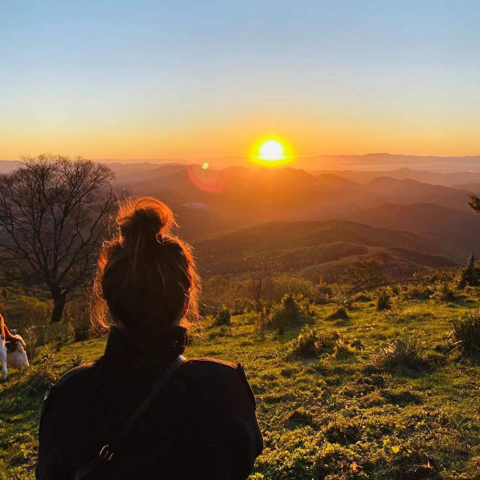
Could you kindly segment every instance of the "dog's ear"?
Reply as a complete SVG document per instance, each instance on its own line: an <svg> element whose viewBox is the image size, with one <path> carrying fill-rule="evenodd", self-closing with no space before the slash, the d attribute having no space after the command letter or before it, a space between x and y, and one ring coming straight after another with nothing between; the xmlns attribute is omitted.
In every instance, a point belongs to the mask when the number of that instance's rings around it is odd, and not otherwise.
<svg viewBox="0 0 480 480"><path fill-rule="evenodd" d="M0 312L0 334L4 341L5 339L6 341L6 327L5 322L3 317Z"/></svg>

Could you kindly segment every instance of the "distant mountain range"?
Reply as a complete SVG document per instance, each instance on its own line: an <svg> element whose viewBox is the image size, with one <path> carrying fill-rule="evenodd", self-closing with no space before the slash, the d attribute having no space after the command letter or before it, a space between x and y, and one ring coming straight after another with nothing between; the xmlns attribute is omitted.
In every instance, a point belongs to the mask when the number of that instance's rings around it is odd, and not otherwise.
<svg viewBox="0 0 480 480"><path fill-rule="evenodd" d="M295 158L295 165L299 168L310 170L356 170L369 171L373 170L388 171L409 168L420 170L443 172L480 172L480 156L451 157L406 155L383 153L371 153L364 155L325 155L303 156ZM234 165L248 165L248 159L244 157L225 157L223 158L206 158L193 163L201 163L205 161L215 168L224 168ZM138 162L155 164L174 163L190 163L180 160L160 160L156 161ZM129 162L102 161L109 164L129 163Z"/></svg>
<svg viewBox="0 0 480 480"><path fill-rule="evenodd" d="M254 249L271 241L272 251L287 251L288 247L282 243L287 238L299 248L304 237L291 238L288 229L305 233L316 222L316 231L308 238L314 241L308 245L307 264L292 251L292 266L282 257L285 268L304 269L325 269L328 262L333 262L332 267L356 256L369 255L380 256L407 270L415 266L454 265L465 262L471 252L480 254L480 217L467 206L469 192L480 193L480 157L450 158L422 157L425 166L437 161L444 166L456 163L459 170L468 167L475 171L437 171L402 168L394 170L307 170L290 167L275 169L235 166L219 169L176 163L155 164L150 162L109 164L116 174L114 186L120 194L153 195L171 206L178 218L180 235L198 247L200 252L207 249L205 242L220 242L227 245L224 259L216 266L213 260L208 262L212 272L228 272L228 255L234 255L236 264L239 246L236 235L246 235L245 229L250 229L247 237L255 239L248 247ZM397 160L400 156L380 154L362 157L341 156L350 162L365 157L383 167L385 160ZM0 172L11 172L20 163L0 161ZM377 243L373 237L386 234L391 239L385 243ZM369 232L361 239L360 232ZM288 221L288 227L278 227Z"/></svg>
<svg viewBox="0 0 480 480"><path fill-rule="evenodd" d="M366 183L378 177L388 177L396 179L409 179L416 180L420 182L434 185L453 186L459 186L466 185L470 188L474 185L480 185L480 172L468 171L470 172L440 172L424 170L419 170L408 168L403 168L389 171L382 170L362 171L345 170L325 171L313 171L312 174L333 174L358 183Z"/></svg>
<svg viewBox="0 0 480 480"><path fill-rule="evenodd" d="M480 215L460 211L440 205L425 203L416 203L408 205L387 204L359 211L352 215L345 215L345 218L364 224L377 227L382 227L402 231L408 231L433 240L441 244L449 257L463 263L472 252L480 252Z"/></svg>
<svg viewBox="0 0 480 480"><path fill-rule="evenodd" d="M295 166L302 169L319 171L320 170L349 170L369 172L374 171L382 171L387 172L406 168L444 173L467 172L473 172L480 173L480 155L457 157L425 156L408 155L384 153L370 153L363 155L324 155L300 156L295 159ZM234 165L246 166L250 164L247 157L200 158L195 161L187 161L179 159L137 160L95 159L97 161L108 164L114 171L122 170L124 165L136 165L142 168L154 168L155 165L176 163L185 165L191 163L201 164L207 162L214 168L224 168ZM0 160L0 174L3 170L2 164L8 161Z"/></svg>
<svg viewBox="0 0 480 480"><path fill-rule="evenodd" d="M292 168L272 169L233 167L221 170L206 169L193 165L168 164L144 171L118 176L116 182L118 186L138 195L152 195L162 199L172 206L178 217L181 235L194 243L207 238L234 232L239 229L273 221L292 221L344 219L371 226L387 228L394 231L411 232L434 241L439 254L462 264L471 252L480 252L480 215L473 213L468 205L468 193L475 190L475 182L453 187L423 182L413 178L417 173L420 179L435 181L440 177L444 184L464 180L475 180L479 174L442 174L405 169L388 173L380 172L380 176L367 177L363 172L349 172L347 177L340 172L318 174Z"/></svg>
<svg viewBox="0 0 480 480"><path fill-rule="evenodd" d="M427 170L447 173L448 172L480 172L480 156L449 157L431 156L423 156L407 155L384 153L372 153L364 155L348 155L316 156L300 159L302 168L312 168L308 165L324 165L320 168L326 169L339 170L351 169L356 170L382 170L387 171L407 168L412 168L418 170Z"/></svg>

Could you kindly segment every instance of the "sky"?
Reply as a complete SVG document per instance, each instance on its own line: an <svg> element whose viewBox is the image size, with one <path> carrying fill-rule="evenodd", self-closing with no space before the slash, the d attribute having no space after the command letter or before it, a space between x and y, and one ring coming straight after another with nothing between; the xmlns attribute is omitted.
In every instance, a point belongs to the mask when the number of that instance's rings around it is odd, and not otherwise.
<svg viewBox="0 0 480 480"><path fill-rule="evenodd" d="M224 0L104 1L100 0L20 1L0 0L0 160L44 153L76 155L94 159L200 159L247 156L253 142L270 135L286 139L299 156L385 152L424 155L480 155L480 1L328 0Z"/></svg>

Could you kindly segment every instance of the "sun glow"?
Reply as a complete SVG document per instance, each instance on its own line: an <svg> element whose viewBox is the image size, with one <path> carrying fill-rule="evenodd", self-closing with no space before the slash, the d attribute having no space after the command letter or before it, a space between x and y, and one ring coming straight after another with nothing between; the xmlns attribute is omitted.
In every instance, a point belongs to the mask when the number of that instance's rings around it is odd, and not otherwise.
<svg viewBox="0 0 480 480"><path fill-rule="evenodd" d="M279 142L275 140L268 140L260 145L259 152L259 160L275 161L282 160L286 159L283 145Z"/></svg>
<svg viewBox="0 0 480 480"><path fill-rule="evenodd" d="M262 138L253 145L250 157L252 161L260 165L273 167L289 163L294 160L292 150L288 143L281 139L268 137L270 138Z"/></svg>

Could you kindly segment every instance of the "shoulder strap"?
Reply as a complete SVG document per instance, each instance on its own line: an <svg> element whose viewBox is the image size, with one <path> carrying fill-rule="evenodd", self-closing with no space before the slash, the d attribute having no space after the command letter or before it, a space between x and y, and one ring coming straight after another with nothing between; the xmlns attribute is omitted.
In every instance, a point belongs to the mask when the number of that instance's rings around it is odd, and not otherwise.
<svg viewBox="0 0 480 480"><path fill-rule="evenodd" d="M185 359L182 355L179 355L167 368L145 399L136 410L128 419L109 444L103 446L98 455L92 460L78 469L72 477L72 480L80 480L93 471L99 461L107 461L111 460L115 452L121 445L128 436L144 414L180 366L184 363Z"/></svg>

